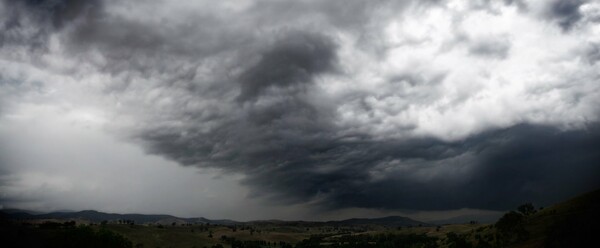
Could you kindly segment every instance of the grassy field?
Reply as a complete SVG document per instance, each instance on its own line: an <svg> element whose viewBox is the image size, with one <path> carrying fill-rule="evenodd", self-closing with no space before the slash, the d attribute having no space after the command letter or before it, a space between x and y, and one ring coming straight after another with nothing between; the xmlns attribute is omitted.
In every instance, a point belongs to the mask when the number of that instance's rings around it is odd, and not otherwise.
<svg viewBox="0 0 600 248"><path fill-rule="evenodd" d="M235 231L228 227L220 226L164 226L160 228L157 226L133 225L107 225L102 227L98 226L94 228L105 228L123 235L135 244L141 244L145 247L209 247L217 244L221 244L227 247L226 243L221 237L232 237L239 240L263 240L272 243L286 242L292 244L309 237L312 233L316 235L317 231L308 231L304 228L284 227L259 228L253 227L254 232L249 229L243 230L239 228Z"/></svg>

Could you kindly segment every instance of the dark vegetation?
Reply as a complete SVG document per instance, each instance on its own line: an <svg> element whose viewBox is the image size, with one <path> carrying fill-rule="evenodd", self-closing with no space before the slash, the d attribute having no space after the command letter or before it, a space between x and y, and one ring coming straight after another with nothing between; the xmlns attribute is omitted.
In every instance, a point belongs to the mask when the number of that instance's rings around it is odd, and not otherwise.
<svg viewBox="0 0 600 248"><path fill-rule="evenodd" d="M74 248L79 247L102 248L106 247L123 248L129 248L133 247L132 242L123 236L119 234L104 228L95 230L88 226L75 226L75 222L71 221L62 223L50 222L46 222L39 224L37 228L27 225L17 225L8 221L3 218L1 225L1 238L3 247L38 247L61 248Z"/></svg>
<svg viewBox="0 0 600 248"><path fill-rule="evenodd" d="M374 248L379 247L437 247L460 248L515 247L599 247L596 236L599 232L600 191L595 191L547 208L537 208L531 203L524 204L504 214L495 224L487 225L473 221L463 224L443 225L435 226L401 217L390 217L370 220L366 219L356 219L332 222L275 221L231 222L223 224L196 222L191 223L169 217L169 219L143 224L132 219L118 219L93 221L78 219L61 220L57 219L37 220L28 215L17 215L28 217L20 219L10 214L0 212L0 236L3 247L131 247L140 248L145 247L250 248L292 248L329 247L333 248L352 247ZM128 215L139 218L148 218L132 215Z"/></svg>

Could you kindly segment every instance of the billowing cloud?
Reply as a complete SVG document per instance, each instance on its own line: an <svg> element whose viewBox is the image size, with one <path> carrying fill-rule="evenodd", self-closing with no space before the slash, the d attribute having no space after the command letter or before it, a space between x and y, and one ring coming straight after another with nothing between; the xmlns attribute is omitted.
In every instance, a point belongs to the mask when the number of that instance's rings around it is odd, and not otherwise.
<svg viewBox="0 0 600 248"><path fill-rule="evenodd" d="M361 1L244 1L214 4L180 1L76 1L3 1L0 8L1 17L0 52L0 97L0 114L7 123L32 106L49 106L67 113L85 113L111 135L183 166L214 170L225 175L242 175L241 184L249 189L249 197L276 203L310 204L317 209L365 208L374 209L445 210L467 208L503 210L525 201L547 204L578 192L598 188L600 158L594 148L600 145L599 113L600 99L598 51L597 4L580 1L485 1L476 4L469 1L382 1L368 5ZM6 166L9 175L14 167Z"/></svg>
<svg viewBox="0 0 600 248"><path fill-rule="evenodd" d="M587 0L579 0L569 1L557 0L551 2L548 8L547 12L547 16L551 19L557 22L558 25L564 30L570 30L582 17L580 10L580 8Z"/></svg>
<svg viewBox="0 0 600 248"><path fill-rule="evenodd" d="M320 73L331 70L335 61L335 50L333 42L324 37L303 33L293 33L286 36L283 41L279 41L269 50L260 55L260 61L255 65L243 72L240 79L241 87L241 92L238 98L241 101L254 100L270 88L294 88L295 85L302 84L311 83L313 77Z"/></svg>

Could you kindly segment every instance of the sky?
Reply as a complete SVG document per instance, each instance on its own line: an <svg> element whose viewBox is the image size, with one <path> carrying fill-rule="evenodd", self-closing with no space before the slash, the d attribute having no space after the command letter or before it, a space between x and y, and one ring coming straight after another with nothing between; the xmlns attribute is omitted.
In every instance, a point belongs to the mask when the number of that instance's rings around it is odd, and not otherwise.
<svg viewBox="0 0 600 248"><path fill-rule="evenodd" d="M121 213L154 213L245 220L261 219L316 220L403 215L426 221L459 215L498 213L528 202L542 207L600 187L600 1L566 0L443 1L267 0L207 1L0 0L0 207L44 211L93 209Z"/></svg>

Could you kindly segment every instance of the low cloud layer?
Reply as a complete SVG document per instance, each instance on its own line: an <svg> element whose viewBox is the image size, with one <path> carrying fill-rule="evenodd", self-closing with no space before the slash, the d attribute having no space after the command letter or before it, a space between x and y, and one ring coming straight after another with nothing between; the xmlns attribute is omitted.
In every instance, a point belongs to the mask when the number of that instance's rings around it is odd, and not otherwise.
<svg viewBox="0 0 600 248"><path fill-rule="evenodd" d="M183 1L4 1L0 5L0 110L0 126L22 116L32 106L50 106L61 114L82 113L92 126L182 166L214 170L223 175L241 175L240 183L250 191L247 197L263 199L270 204L307 204L320 211L351 208L395 210L449 210L462 208L504 210L529 200L544 205L599 186L600 138L600 93L598 59L600 5L592 1L387 1L367 4L361 1L241 1L233 3L190 3ZM11 161L18 158L0 158L6 174L16 173Z"/></svg>

